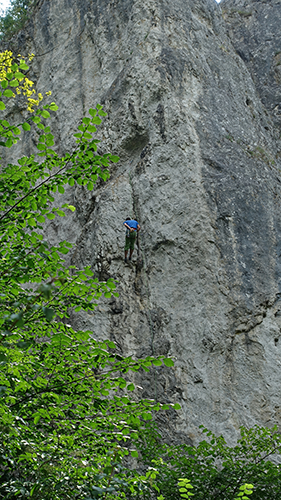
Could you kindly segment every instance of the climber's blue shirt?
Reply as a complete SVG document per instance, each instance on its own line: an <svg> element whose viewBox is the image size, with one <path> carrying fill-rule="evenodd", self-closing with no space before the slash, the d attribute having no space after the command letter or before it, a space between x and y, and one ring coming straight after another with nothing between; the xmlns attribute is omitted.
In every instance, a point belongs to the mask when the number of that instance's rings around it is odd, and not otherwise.
<svg viewBox="0 0 281 500"><path fill-rule="evenodd" d="M127 220L122 224L124 225L125 223L130 227L136 230L138 225L138 222L135 220Z"/></svg>

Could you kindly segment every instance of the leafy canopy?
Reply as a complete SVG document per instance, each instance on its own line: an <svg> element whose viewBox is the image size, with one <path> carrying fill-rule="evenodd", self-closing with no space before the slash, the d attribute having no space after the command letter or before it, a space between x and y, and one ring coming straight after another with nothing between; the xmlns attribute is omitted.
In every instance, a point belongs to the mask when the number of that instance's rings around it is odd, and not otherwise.
<svg viewBox="0 0 281 500"><path fill-rule="evenodd" d="M152 468L156 471L154 489L157 487L164 499L172 498L178 500L193 495L196 500L234 500L241 498L245 500L251 494L251 500L276 500L280 499L281 483L281 472L279 463L276 459L281 452L281 435L276 426L271 429L264 427L255 426L249 429L241 427L237 443L233 446L228 446L223 436L218 436L202 426L202 434L206 436L197 446L182 444L176 446L164 443L154 422L147 422L146 426L136 443L136 447L142 459L142 467L148 469ZM144 494L139 498L151 499L152 491L145 490ZM192 491L183 491L191 489L187 484L192 484ZM179 490L179 481L181 485Z"/></svg>

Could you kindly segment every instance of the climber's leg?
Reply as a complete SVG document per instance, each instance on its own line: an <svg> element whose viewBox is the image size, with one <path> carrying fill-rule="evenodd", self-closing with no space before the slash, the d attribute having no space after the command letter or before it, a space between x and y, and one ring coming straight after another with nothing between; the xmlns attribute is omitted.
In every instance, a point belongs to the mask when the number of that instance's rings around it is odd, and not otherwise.
<svg viewBox="0 0 281 500"><path fill-rule="evenodd" d="M136 232L131 232L130 237L130 250L129 261L131 261L132 256L134 249L134 247L136 239Z"/></svg>
<svg viewBox="0 0 281 500"><path fill-rule="evenodd" d="M131 243L130 238L131 237L127 236L125 238L125 262L127 262L127 259L128 251L130 248Z"/></svg>

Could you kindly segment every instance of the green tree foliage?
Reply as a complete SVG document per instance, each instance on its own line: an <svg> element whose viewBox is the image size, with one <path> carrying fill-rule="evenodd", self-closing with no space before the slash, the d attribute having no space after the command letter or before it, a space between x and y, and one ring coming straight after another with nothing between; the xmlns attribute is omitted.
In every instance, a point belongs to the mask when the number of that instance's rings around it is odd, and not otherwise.
<svg viewBox="0 0 281 500"><path fill-rule="evenodd" d="M239 488L239 492L237 496L234 500L250 500L248 496L249 494L250 496L253 492L253 487L255 487L251 484L248 484L246 483Z"/></svg>
<svg viewBox="0 0 281 500"><path fill-rule="evenodd" d="M184 478L181 478L178 483L179 492L182 499L188 499L195 494L193 494L193 493L188 490L193 489L193 487L188 479ZM250 500L248 496L252 494L253 492L253 485L249 484L245 484L245 485L240 486L238 496L233 500ZM158 496L158 500L161 498L159 497Z"/></svg>
<svg viewBox="0 0 281 500"><path fill-rule="evenodd" d="M155 469L155 484L164 499L180 500L182 493L189 495L186 491L179 492L178 483L181 478L188 478L188 483L193 486L192 492L196 500L231 500L238 498L245 498L252 493L251 500L279 500L281 493L281 472L279 462L276 458L281 451L281 435L276 428L269 429L257 426L249 429L240 427L240 436L235 446L228 446L222 435L218 437L206 429L202 429L207 438L202 440L198 446L190 446L183 444L176 446L171 446L163 443L155 423L147 423L147 430L142 432L141 438L136 445L142 459L143 467ZM151 492L145 492L140 498L150 499ZM250 484L255 484L254 491L250 493ZM183 484L182 488L190 488Z"/></svg>
<svg viewBox="0 0 281 500"><path fill-rule="evenodd" d="M193 493L188 490L193 489L193 487L188 479L184 478L181 478L178 483L178 485L180 496L183 499L188 499L195 494L193 494Z"/></svg>
<svg viewBox="0 0 281 500"><path fill-rule="evenodd" d="M124 457L138 455L134 442L138 439L144 422L152 418L152 413L160 409L161 405L153 401L130 396L135 388L127 374L141 369L147 371L154 364L173 364L170 359L148 357L142 360L117 355L114 344L110 341L98 342L89 331L76 331L70 324L75 311L93 311L100 297L118 296L114 281L98 282L90 268L79 269L65 264L65 256L73 246L65 240L52 247L44 237L44 222L65 216L66 211L74 211L75 207L64 203L60 206L55 205L54 193L63 193L75 185L84 186L91 191L97 180L107 181L110 164L119 158L109 153L103 155L97 154L97 142L94 135L106 114L100 105L89 110L89 115L83 119L76 132L73 151L60 157L53 148L55 139L47 122L58 109L54 102L43 105L37 99L36 108L22 123L10 124L6 118L0 120L1 146L7 151L17 142L22 131L38 130L39 136L36 154L19 158L17 163L2 164L0 178L0 470L0 499L23 499L54 500L108 498L123 498L122 490L135 491L135 485L141 481L143 489L147 481L128 477L123 468ZM2 53L0 109L4 110L8 100L14 98L14 90L19 89L29 68L24 60L19 60L5 66L5 57ZM30 110L30 99L27 94L28 105Z"/></svg>
<svg viewBox="0 0 281 500"><path fill-rule="evenodd" d="M7 40L10 38L21 29L23 28L27 20L29 19L32 12L32 8L35 6L36 0L11 0L11 4L9 8L1 15L0 20L0 36L2 40Z"/></svg>

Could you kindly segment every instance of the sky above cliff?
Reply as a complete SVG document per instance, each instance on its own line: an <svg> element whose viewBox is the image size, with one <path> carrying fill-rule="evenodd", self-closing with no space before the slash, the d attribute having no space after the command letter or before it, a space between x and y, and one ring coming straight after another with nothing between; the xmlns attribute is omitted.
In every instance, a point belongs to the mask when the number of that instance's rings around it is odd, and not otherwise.
<svg viewBox="0 0 281 500"><path fill-rule="evenodd" d="M6 8L10 6L10 0L1 0L0 3L0 9L2 10L6 10Z"/></svg>

